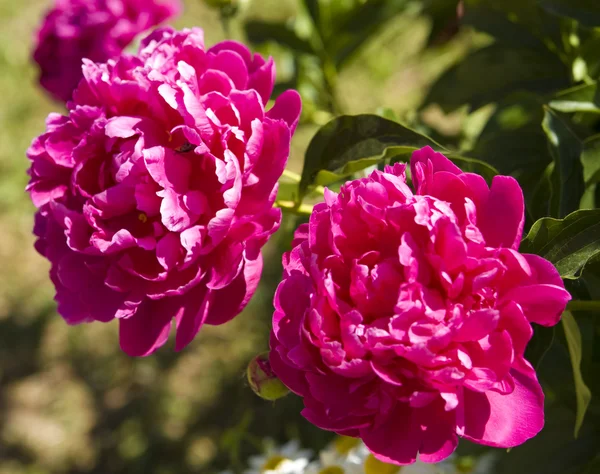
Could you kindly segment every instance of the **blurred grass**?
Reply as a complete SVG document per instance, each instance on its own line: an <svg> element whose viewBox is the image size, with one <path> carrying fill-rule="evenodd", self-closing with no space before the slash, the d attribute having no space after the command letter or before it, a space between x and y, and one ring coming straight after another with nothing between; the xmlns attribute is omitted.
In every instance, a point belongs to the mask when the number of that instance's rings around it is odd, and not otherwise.
<svg viewBox="0 0 600 474"><path fill-rule="evenodd" d="M288 220L267 248L267 263L261 287L250 306L239 318L224 326L203 328L199 337L183 353L174 354L171 344L150 358L133 360L119 351L116 324L68 327L55 312L47 262L34 252L31 232L34 209L23 190L27 182L25 150L33 137L44 131L44 117L51 111L61 111L61 106L48 99L36 83L36 71L29 59L34 31L49 0L0 0L0 203L0 474L96 473L100 474L127 473L183 474L227 467L239 436L235 429L246 416L250 416L250 431L257 436L270 435L277 438L300 435L308 446L320 447L330 436L315 429L299 416L301 402L292 395L274 405L259 400L248 388L242 375L247 361L256 353L267 348L272 295L280 273L280 255L288 243L295 222ZM368 43L357 58L341 75L339 95L347 113L372 112L382 104L406 115L418 105L428 84L470 46L463 36L432 52L422 53L429 26L426 20L412 16L395 17L376 39ZM186 14L175 25L204 27L207 46L224 38L216 12L207 10L198 0L188 0ZM281 20L295 13L293 0L255 0L246 15ZM294 140L290 168L300 172L303 152L316 127L312 126L300 127ZM252 442L241 442L241 457L253 450ZM233 30L237 40L242 36L239 25Z"/></svg>

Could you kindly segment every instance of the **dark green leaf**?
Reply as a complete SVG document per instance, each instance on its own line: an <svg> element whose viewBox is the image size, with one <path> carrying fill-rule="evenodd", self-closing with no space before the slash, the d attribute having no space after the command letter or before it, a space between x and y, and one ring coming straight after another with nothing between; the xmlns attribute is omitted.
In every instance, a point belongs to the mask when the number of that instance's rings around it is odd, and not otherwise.
<svg viewBox="0 0 600 474"><path fill-rule="evenodd" d="M376 33L390 20L399 13L405 10L408 0L368 0L354 9L350 14L332 30L330 35L326 40L325 48L334 61L336 66L340 68Z"/></svg>
<svg viewBox="0 0 600 474"><path fill-rule="evenodd" d="M326 170L320 170L314 180L314 185L327 186L348 177L357 172L379 163L382 159L379 157L373 157L371 158L367 158L361 159L347 163L338 171L334 172Z"/></svg>
<svg viewBox="0 0 600 474"><path fill-rule="evenodd" d="M467 8L486 8L492 10L505 17L510 21L520 26L541 41L550 39L556 44L560 44L561 38L560 24L559 19L552 15L545 12L537 5L535 0L463 0ZM499 39L502 38L510 41L506 33L496 30L499 34ZM517 34L521 36L522 32Z"/></svg>
<svg viewBox="0 0 600 474"><path fill-rule="evenodd" d="M583 151L581 156L581 160L583 168L583 177L586 184L587 185L600 182L600 134L597 134L586 139L583 143Z"/></svg>
<svg viewBox="0 0 600 474"><path fill-rule="evenodd" d="M475 52L443 74L430 90L425 103L438 103L447 113L466 104L475 109L485 104L503 99L508 93L521 90L539 93L545 93L567 87L570 80L570 72L557 57L547 52L530 49L505 47L499 44L494 44Z"/></svg>
<svg viewBox="0 0 600 474"><path fill-rule="evenodd" d="M542 217L553 215L548 213L550 203L551 189L548 178L544 178L544 172L552 161L548 148L545 134L540 125L543 118L542 102L537 96L529 94L517 94L500 102L488 121L469 155L488 163L502 174L511 175L518 179L524 191L530 223Z"/></svg>
<svg viewBox="0 0 600 474"><path fill-rule="evenodd" d="M562 219L544 218L535 222L530 231L521 244L520 251L524 253L533 253L545 258L554 264L562 278L569 279L577 279L588 261L600 253L600 209L592 210L579 210Z"/></svg>
<svg viewBox="0 0 600 474"><path fill-rule="evenodd" d="M315 25L318 30L320 22L320 13L319 0L303 0L305 6Z"/></svg>
<svg viewBox="0 0 600 474"><path fill-rule="evenodd" d="M573 369L573 375L575 387L577 405L576 414L576 420L574 432L575 437L577 437L583 422L586 411L591 400L591 393L584 381L581 372L582 350L582 341L580 329L576 321L571 312L565 311L562 316L562 323Z"/></svg>
<svg viewBox="0 0 600 474"><path fill-rule="evenodd" d="M498 1L493 5L488 5L477 0L466 0L465 13L462 19L462 23L473 27L492 36L498 41L504 45L521 48L525 47L528 48L545 50L546 48L542 41L534 35L532 31L525 26L509 19L507 13L498 10Z"/></svg>
<svg viewBox="0 0 600 474"><path fill-rule="evenodd" d="M538 0L538 3L547 11L555 15L568 17L576 20L583 25L590 27L600 26L600 3L596 0Z"/></svg>
<svg viewBox="0 0 600 474"><path fill-rule="evenodd" d="M428 40L428 45L443 42L451 38L453 34L457 32L459 27L459 20L457 12L459 0L432 0L427 2L423 13L431 19L431 28Z"/></svg>
<svg viewBox="0 0 600 474"><path fill-rule="evenodd" d="M583 168L581 162L581 156L583 149L583 145L581 141L573 131L568 119L560 116L546 107L543 123L543 128L548 138L549 147L555 163L555 170L558 174L560 183L559 217L563 217L579 208L581 198L585 190L583 178Z"/></svg>
<svg viewBox="0 0 600 474"><path fill-rule="evenodd" d="M532 338L527 346L525 356L527 361L529 361L537 371L543 362L545 357L555 340L555 327L548 327L536 326Z"/></svg>
<svg viewBox="0 0 600 474"><path fill-rule="evenodd" d="M588 464L582 474L596 474L600 472L600 454L598 454L595 459Z"/></svg>
<svg viewBox="0 0 600 474"><path fill-rule="evenodd" d="M510 174L523 172L536 168L541 173L551 160L548 150L545 135L540 125L544 115L541 102L537 97L527 94L519 94L501 102L494 113L489 119L480 135L471 154L475 157L492 165L503 174Z"/></svg>
<svg viewBox="0 0 600 474"><path fill-rule="evenodd" d="M577 86L564 91L559 92L554 99L549 102L550 107L561 112L569 113L576 112L585 112L600 113L600 93L596 83Z"/></svg>
<svg viewBox="0 0 600 474"><path fill-rule="evenodd" d="M460 155L452 153L445 155L463 171L479 174L485 178L489 182L499 173L493 166L483 161L473 158L467 157Z"/></svg>
<svg viewBox="0 0 600 474"><path fill-rule="evenodd" d="M536 220L543 217L558 215L558 193L553 189L559 187L556 181L556 173L554 173L555 163L551 162L541 175L533 190L529 195L527 202L526 210L532 221Z"/></svg>
<svg viewBox="0 0 600 474"><path fill-rule="evenodd" d="M403 153L410 153L416 149L429 145L441 151L441 146L429 138L395 122L376 115L359 115L355 116L341 116L334 119L320 129L310 142L306 153L304 167L299 188L302 196L313 183L321 170L335 172L342 169L349 163L376 157L380 160ZM369 167L374 162L368 162Z"/></svg>
<svg viewBox="0 0 600 474"><path fill-rule="evenodd" d="M591 77L598 77L600 74L600 33L596 28L590 37L585 40L581 45L580 54L581 58L585 61L588 73Z"/></svg>
<svg viewBox="0 0 600 474"><path fill-rule="evenodd" d="M315 53L309 41L299 38L294 31L284 24L280 23L275 23L256 20L251 20L244 24L245 31L249 41L256 44L260 44L271 41L274 42L298 52L313 54Z"/></svg>
<svg viewBox="0 0 600 474"><path fill-rule="evenodd" d="M585 432L577 439L573 439L572 432L564 428L574 422L573 415L568 408L556 404L549 406L546 402L546 417L544 429L537 436L520 446L513 448L510 453L502 455L493 472L497 474L581 474L586 467L597 455L600 442L600 436L594 432Z"/></svg>

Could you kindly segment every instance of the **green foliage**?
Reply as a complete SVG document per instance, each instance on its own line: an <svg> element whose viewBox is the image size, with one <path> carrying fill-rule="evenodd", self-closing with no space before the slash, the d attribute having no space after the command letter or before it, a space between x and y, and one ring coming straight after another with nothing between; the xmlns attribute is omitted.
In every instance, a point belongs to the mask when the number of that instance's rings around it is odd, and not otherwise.
<svg viewBox="0 0 600 474"><path fill-rule="evenodd" d="M577 21L582 25L590 27L600 26L600 4L595 0L538 0L540 5L549 12L559 16L568 17Z"/></svg>
<svg viewBox="0 0 600 474"><path fill-rule="evenodd" d="M468 105L475 109L491 102L499 101L513 90L523 90L543 94L569 85L568 70L557 57L549 53L523 48L515 48L494 44L475 52L445 73L429 92L425 102L438 104L446 111L452 111L464 105Z"/></svg>
<svg viewBox="0 0 600 474"><path fill-rule="evenodd" d="M270 41L275 41L280 45L301 53L314 54L315 52L313 47L309 41L299 37L294 30L287 25L281 23L252 20L245 23L246 34L249 40L256 44L261 44Z"/></svg>
<svg viewBox="0 0 600 474"><path fill-rule="evenodd" d="M395 122L376 115L341 116L334 119L320 129L311 141L306 152L305 161L299 188L302 196L311 185L329 184L382 161L409 155L416 149L428 145L441 150L441 146L429 138Z"/></svg>
<svg viewBox="0 0 600 474"><path fill-rule="evenodd" d="M579 278L584 267L591 259L600 254L600 209L592 210L579 210L562 219L544 218L537 221L522 242L520 250L525 253L533 253L543 257L554 264L562 278L569 279L575 279Z"/></svg>
<svg viewBox="0 0 600 474"><path fill-rule="evenodd" d="M573 368L573 374L575 386L577 404L576 419L574 434L577 437L583 423L585 413L591 400L591 392L585 383L583 379L581 371L582 351L582 336L578 325L571 312L567 311L562 315L561 319Z"/></svg>
<svg viewBox="0 0 600 474"><path fill-rule="evenodd" d="M580 201L584 191L583 172L581 157L583 150L583 145L581 141L573 131L567 119L560 116L546 107L542 126L547 136L551 154L554 160L555 168L559 178L559 196L558 213L559 217L563 217L579 208Z"/></svg>
<svg viewBox="0 0 600 474"><path fill-rule="evenodd" d="M255 20L248 20L243 24L246 36L250 42L259 45L270 43L284 49L292 61L293 67L292 78L276 88L276 93L288 88L298 89L303 97L305 116L308 120L322 123L320 112L332 114L341 112L336 89L338 75L367 43L374 38L389 21L406 9L410 2L406 0L299 0L302 5L301 11L295 21L279 22L271 22Z"/></svg>

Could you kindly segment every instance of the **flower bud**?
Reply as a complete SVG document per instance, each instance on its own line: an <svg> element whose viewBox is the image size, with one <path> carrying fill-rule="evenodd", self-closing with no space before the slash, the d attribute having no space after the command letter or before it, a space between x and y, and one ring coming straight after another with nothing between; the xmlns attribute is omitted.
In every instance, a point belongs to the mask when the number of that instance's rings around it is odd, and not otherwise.
<svg viewBox="0 0 600 474"><path fill-rule="evenodd" d="M267 400L273 401L283 397L290 392L287 388L277 377L272 370L269 361L269 353L265 352L256 356L249 364L247 370L247 379L253 391L260 397Z"/></svg>

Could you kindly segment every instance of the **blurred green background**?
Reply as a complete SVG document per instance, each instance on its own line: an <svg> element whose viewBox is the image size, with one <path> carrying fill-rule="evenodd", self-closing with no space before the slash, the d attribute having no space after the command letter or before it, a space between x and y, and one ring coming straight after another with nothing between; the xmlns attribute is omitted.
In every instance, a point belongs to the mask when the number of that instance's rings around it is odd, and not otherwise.
<svg viewBox="0 0 600 474"><path fill-rule="evenodd" d="M33 250L32 230L34 209L24 191L28 162L24 153L33 137L43 132L45 116L52 111L63 111L61 104L52 102L36 84L36 69L29 60L34 32L51 0L0 0L0 271L0 474L92 473L105 474L216 472L257 451L260 437L269 435L281 440L300 435L305 445L321 448L331 436L312 427L300 417L301 402L292 396L273 404L262 401L251 392L244 378L244 368L252 356L267 349L272 296L280 274L280 259L296 223L289 217L265 251L267 264L259 291L243 314L223 327L204 327L194 343L177 355L169 344L151 357L133 360L120 352L116 324L96 324L68 327L56 313L48 263ZM473 35L464 32L425 51L432 24L419 13L419 8L410 8L388 20L358 51L339 76L337 91L340 113L373 113L384 105L409 122L429 85L471 48ZM200 26L205 30L207 47L224 38L217 13L203 6L200 0L185 0L185 14L174 23L178 27ZM288 0L254 0L243 13L245 18L279 21L295 16L296 1ZM290 168L300 172L304 152L319 123L327 120L328 114L315 114L310 105L294 139ZM446 135L459 133L463 112L445 118L438 108L427 108L419 119ZM290 61L274 46L265 46L265 52L275 54L282 76L286 75ZM232 26L232 37L243 41L243 29L235 20Z"/></svg>

